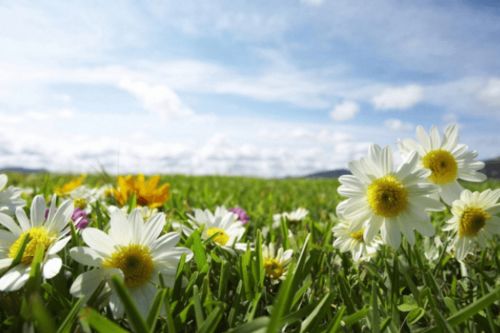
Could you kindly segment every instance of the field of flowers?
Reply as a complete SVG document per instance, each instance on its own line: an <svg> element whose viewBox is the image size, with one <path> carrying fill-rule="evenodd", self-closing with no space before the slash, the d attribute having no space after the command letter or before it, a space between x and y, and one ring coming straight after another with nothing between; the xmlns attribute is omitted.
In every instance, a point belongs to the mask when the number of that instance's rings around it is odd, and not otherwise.
<svg viewBox="0 0 500 333"><path fill-rule="evenodd" d="M435 128L428 135L421 127L417 132L418 141L404 140L398 144L404 161L398 166L393 166L391 149L372 145L366 158L350 163L351 175L335 180L290 179L270 180L238 177L142 176L19 174L0 175L0 332L13 332L258 332L500 332L500 248L498 235L500 231L500 182L485 179L475 153L458 143L457 127L451 126L441 136Z"/></svg>

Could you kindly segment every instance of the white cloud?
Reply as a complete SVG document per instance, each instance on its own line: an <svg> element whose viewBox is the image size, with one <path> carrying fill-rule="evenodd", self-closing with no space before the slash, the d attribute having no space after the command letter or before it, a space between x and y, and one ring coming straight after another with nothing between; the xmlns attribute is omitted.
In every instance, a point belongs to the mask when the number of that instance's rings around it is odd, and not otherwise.
<svg viewBox="0 0 500 333"><path fill-rule="evenodd" d="M423 99L423 91L421 87L417 85L407 85L409 86L388 88L384 90L378 95L374 97L372 101L376 109L381 110L402 110L410 108L414 106L418 103Z"/></svg>
<svg viewBox="0 0 500 333"><path fill-rule="evenodd" d="M491 107L498 108L500 107L500 79L496 78L491 78L487 83L484 88L480 90L479 95L479 99L486 104Z"/></svg>
<svg viewBox="0 0 500 333"><path fill-rule="evenodd" d="M344 101L343 103L337 104L331 112L330 115L333 120L338 121L343 121L351 119L355 117L355 116L359 111L359 107L357 103L350 101Z"/></svg>
<svg viewBox="0 0 500 333"><path fill-rule="evenodd" d="M401 121L400 119L392 118L384 121L384 123L385 127L392 131L399 132L410 131L414 129L415 127L412 123Z"/></svg>
<svg viewBox="0 0 500 333"><path fill-rule="evenodd" d="M130 93L139 100L147 111L157 114L163 119L169 119L182 116L192 115L193 113L189 108L184 105L177 94L170 88L164 85L153 85L139 81L134 81L125 79L120 81L118 85L120 88Z"/></svg>

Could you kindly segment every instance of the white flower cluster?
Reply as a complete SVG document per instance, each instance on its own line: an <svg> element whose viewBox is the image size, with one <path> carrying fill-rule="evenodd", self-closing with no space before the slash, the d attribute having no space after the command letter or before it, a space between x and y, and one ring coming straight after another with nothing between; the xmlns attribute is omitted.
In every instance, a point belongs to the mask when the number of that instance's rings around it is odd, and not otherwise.
<svg viewBox="0 0 500 333"><path fill-rule="evenodd" d="M458 129L456 125L447 127L442 137L436 128L432 127L428 134L420 125L417 129L418 142L411 139L400 140L399 147L403 161L398 167L394 166L392 152L389 147L370 146L367 157L349 163L349 168L352 174L340 177L339 194L348 197L337 206L337 215L342 222L334 228L334 233L337 238L333 244L342 251L351 251L356 260L370 258L380 243L387 244L394 248L399 248L402 234L411 245L415 243L415 231L427 237L434 236L435 229L430 220L429 212L445 210L445 205L451 206L453 216L447 223L446 229L455 237L452 248L460 261L470 252L472 243L477 243L484 246L492 235L500 233L500 218L496 215L500 210L500 190L487 190L481 193L464 190L457 180L480 182L486 180L486 176L477 171L484 167L484 163L476 160L477 152L468 150L466 145L458 143Z"/></svg>

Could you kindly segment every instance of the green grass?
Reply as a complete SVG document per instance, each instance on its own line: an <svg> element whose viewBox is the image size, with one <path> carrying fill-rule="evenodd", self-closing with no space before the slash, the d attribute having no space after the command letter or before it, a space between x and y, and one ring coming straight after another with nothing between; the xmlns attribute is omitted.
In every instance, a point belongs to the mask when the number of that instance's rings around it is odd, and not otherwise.
<svg viewBox="0 0 500 333"><path fill-rule="evenodd" d="M65 260L63 268L54 279L44 282L35 273L27 286L19 292L0 294L0 332L19 331L29 322L40 332L51 332L55 327L60 332L121 332L125 329L137 332L152 331L185 332L282 332L491 332L500 331L500 281L499 277L500 255L498 237L488 247L467 260L468 277L463 277L459 263L447 253L442 253L437 263L429 262L424 256L421 236L413 248L404 242L398 251L383 246L373 260L355 265L349 253L341 253L332 246L333 238L331 230L336 221L334 214L337 203L342 199L337 193L338 181L293 179L270 180L234 177L206 177L166 176L161 179L171 184L171 198L164 207L169 222L184 221L193 208L213 208L218 205L239 206L245 209L251 217L244 239L258 249L262 243L276 242L294 249L294 258L285 281L273 286L264 275L260 251L248 250L238 255L233 255L199 239L196 235L183 239L180 245L189 246L194 253L194 260L180 263L174 288L159 288L153 307L146 319L139 316L126 290L117 279L112 282L127 308L125 320L114 321L106 307L106 299L97 293L85 304L70 296L69 287L74 279L84 268L70 259L67 250L81 242L76 235L61 255ZM72 176L46 175L9 175L9 184L33 187L37 193L51 194L55 186L63 183ZM298 208L307 208L311 214L303 221L285 226L295 235L293 240L287 239L284 228L271 229L273 214ZM433 215L433 223L444 241L448 236L440 228L450 214L446 212ZM113 183L114 179L104 175L88 176L87 183L93 185ZM500 182L489 181L478 185L466 184L471 189L499 188ZM106 226L107 218L92 214L92 226ZM167 223L167 232L172 223Z"/></svg>

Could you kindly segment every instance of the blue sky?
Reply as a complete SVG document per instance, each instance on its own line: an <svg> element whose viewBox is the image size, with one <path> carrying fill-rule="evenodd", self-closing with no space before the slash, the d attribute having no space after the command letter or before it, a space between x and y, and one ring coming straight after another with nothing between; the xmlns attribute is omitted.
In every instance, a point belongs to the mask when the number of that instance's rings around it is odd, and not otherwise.
<svg viewBox="0 0 500 333"><path fill-rule="evenodd" d="M198 174L238 174L264 176L299 175L321 170L344 167L349 160L363 156L370 142L394 145L397 139L414 136L416 125L444 127L453 122L461 126L461 141L480 153L480 159L500 156L500 60L500 3L493 1L361 1L298 0L292 1L128 1L98 2L88 1L65 3L50 1L0 3L0 114L3 126L0 132L0 166L43 167L55 171L92 172L102 167L113 173L140 172L168 172Z"/></svg>

